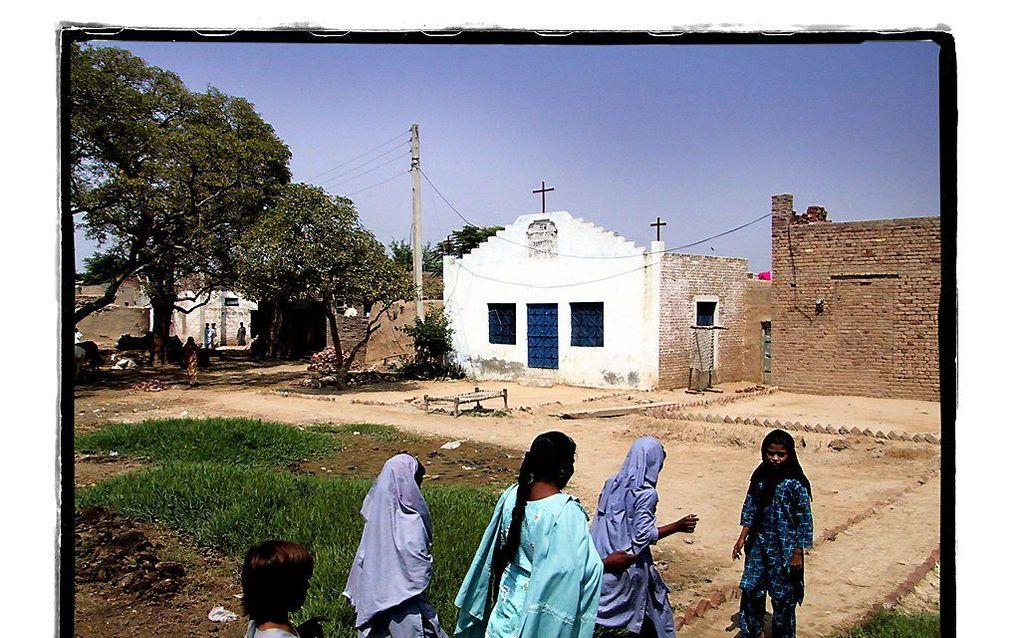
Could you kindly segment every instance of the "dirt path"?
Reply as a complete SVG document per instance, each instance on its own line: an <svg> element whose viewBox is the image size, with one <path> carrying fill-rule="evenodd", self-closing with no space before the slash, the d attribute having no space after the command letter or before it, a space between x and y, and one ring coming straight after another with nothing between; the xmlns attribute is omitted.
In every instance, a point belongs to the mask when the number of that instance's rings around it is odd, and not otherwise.
<svg viewBox="0 0 1020 638"><path fill-rule="evenodd" d="M541 388L465 381L386 384L341 393L300 391L287 383L301 373L297 366L260 367L258 373L272 382L245 384L241 372L231 371L223 378L209 377L201 388L174 386L162 392L130 392L130 386L83 388L76 399L76 429L87 430L104 421L135 421L151 417L244 416L304 425L318 423L381 423L438 439L471 441L502 448L517 459L538 433L557 428L573 437L578 445L577 471L569 487L591 512L605 478L617 471L634 437L649 433L661 438L668 456L658 487L660 493L659 520L666 523L694 511L702 518L696 533L665 538L654 550L656 561L664 561L664 577L673 587L672 602L678 610L739 577L740 567L728 559L748 478L759 459L758 447L765 429L745 425L667 420L635 415L606 419L563 420L554 415L566 410L671 401L694 402L720 395L687 395L682 392L624 393L565 387ZM835 436L799 433L799 456L815 488L814 510L816 530L830 528L879 501L894 496L939 465L940 449L932 445L843 436L850 448L838 451L829 447ZM874 572L875 585L865 588L842 584L835 577L848 569L839 561L812 569L811 607L802 612L802 627L829 626L827 616L843 617L864 602L875 602L896 586L896 568ZM932 430L931 414L938 415L938 404L839 398L834 401L832 422L865 424L870 420L895 421L903 430L916 412L921 429ZM510 413L502 418L423 413L411 400L429 394L453 394L472 390L475 384L487 389L510 388ZM937 490L933 496L911 502L911 533L938 538L939 504ZM792 418L799 404L803 413L823 417L824 397L778 396L773 408L792 412L775 416ZM875 538L898 539L905 524L894 511L866 524L875 526ZM727 413L750 408L756 410L773 397L742 397L724 406ZM515 463L512 459L491 468L505 481ZM866 544L843 558L863 559L873 551ZM338 459L332 465L325 463L305 469L324 472L348 461ZM729 385L722 396L733 398L739 385ZM831 584L820 579L823 571L834 578ZM917 550L929 553L931 544ZM900 566L908 571L917 565Z"/></svg>
<svg viewBox="0 0 1020 638"><path fill-rule="evenodd" d="M925 560L939 541L937 528L915 524L938 509L940 501L939 480L932 480L917 489L906 499L851 527L831 541L823 542L810 552L807 563L807 587L804 603L798 610L798 635L808 638L826 636L835 629L857 621L865 609L888 594ZM680 629L677 634L691 638L703 637L736 636L740 632L736 626L738 601L732 600Z"/></svg>

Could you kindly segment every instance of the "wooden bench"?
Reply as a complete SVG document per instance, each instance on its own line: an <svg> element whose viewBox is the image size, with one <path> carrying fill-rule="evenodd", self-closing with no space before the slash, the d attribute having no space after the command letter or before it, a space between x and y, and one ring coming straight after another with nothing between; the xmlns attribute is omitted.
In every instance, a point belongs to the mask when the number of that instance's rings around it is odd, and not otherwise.
<svg viewBox="0 0 1020 638"><path fill-rule="evenodd" d="M438 402L446 402L454 404L454 417L459 417L461 404L465 403L476 402L476 409L481 409L481 401L496 398L502 398L504 403L504 410L508 409L507 393L507 389L488 391L482 391L476 386L472 392L448 396L433 396L425 395L425 410L428 414L430 403Z"/></svg>

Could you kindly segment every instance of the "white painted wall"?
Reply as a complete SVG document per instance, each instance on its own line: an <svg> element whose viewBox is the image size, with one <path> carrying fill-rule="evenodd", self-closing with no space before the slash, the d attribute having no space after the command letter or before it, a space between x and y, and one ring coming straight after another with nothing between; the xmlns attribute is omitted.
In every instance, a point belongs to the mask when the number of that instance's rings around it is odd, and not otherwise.
<svg viewBox="0 0 1020 638"><path fill-rule="evenodd" d="M656 385L658 374L659 273L661 253L653 254L620 236L562 211L521 216L511 225L462 258L444 258L444 305L454 331L454 345L457 359L471 377L481 380L510 380L535 379L580 386L650 389ZM527 303L554 303L558 304L559 368L554 370L527 367ZM604 347L574 347L570 345L570 302L604 302ZM490 344L488 337L488 303L516 303L516 345ZM557 257L530 259L526 234L529 223L542 219L551 219L557 226Z"/></svg>
<svg viewBox="0 0 1020 638"><path fill-rule="evenodd" d="M250 322L251 311L258 308L257 302L249 300L232 291L226 290L214 290L208 303L192 310L188 313L174 311L172 335L176 334L182 341L186 341L189 336L194 337L199 346L203 344L205 323L216 323L217 331L217 345L236 345L236 335L240 322L244 322L247 334L246 339L249 344L252 338ZM182 308L189 309L205 300L204 294L195 302L185 300L178 303ZM237 306L225 306L225 299L237 297L239 301ZM193 292L187 291L181 294L181 299L191 296Z"/></svg>

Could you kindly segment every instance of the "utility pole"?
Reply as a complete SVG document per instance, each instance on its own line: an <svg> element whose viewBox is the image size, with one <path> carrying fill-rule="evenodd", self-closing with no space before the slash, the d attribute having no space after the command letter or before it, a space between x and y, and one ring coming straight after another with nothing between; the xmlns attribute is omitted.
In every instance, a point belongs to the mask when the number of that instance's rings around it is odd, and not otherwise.
<svg viewBox="0 0 1020 638"><path fill-rule="evenodd" d="M412 252L415 294L415 306L416 316L419 320L424 318L423 290L422 228L421 221L420 182L420 154L418 125L414 123L411 127L411 142L412 154L411 163L412 185Z"/></svg>

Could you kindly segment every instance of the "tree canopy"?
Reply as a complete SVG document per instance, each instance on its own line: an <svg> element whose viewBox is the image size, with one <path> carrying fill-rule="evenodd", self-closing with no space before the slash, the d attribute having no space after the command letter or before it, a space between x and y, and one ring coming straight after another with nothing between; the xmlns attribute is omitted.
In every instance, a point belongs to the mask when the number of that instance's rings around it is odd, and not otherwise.
<svg viewBox="0 0 1020 638"><path fill-rule="evenodd" d="M342 305L361 305L375 312L362 345L376 328L383 311L394 302L412 296L411 277L387 256L385 248L361 223L351 200L330 195L321 188L304 184L290 184L272 208L244 233L236 250L240 291L253 298L310 301L319 306L329 323L334 343L338 350L338 386L349 367L356 350L340 354L337 320L338 307Z"/></svg>
<svg viewBox="0 0 1020 638"><path fill-rule="evenodd" d="M466 225L460 229L452 231L451 238L447 250L448 254L452 254L461 257L475 248L502 229L503 231L503 226L482 226Z"/></svg>
<svg viewBox="0 0 1020 638"><path fill-rule="evenodd" d="M247 100L227 95L211 87L200 93L190 91L176 74L150 65L125 50L107 47L74 46L71 51L68 146L71 163L70 207L85 235L99 243L99 252L89 260L89 275L106 277L109 285L104 297L76 309L76 321L111 302L119 284L137 273L153 302L153 311L168 323L182 282L208 288L233 279L232 246L289 182L290 151ZM157 320L157 333L164 329Z"/></svg>

